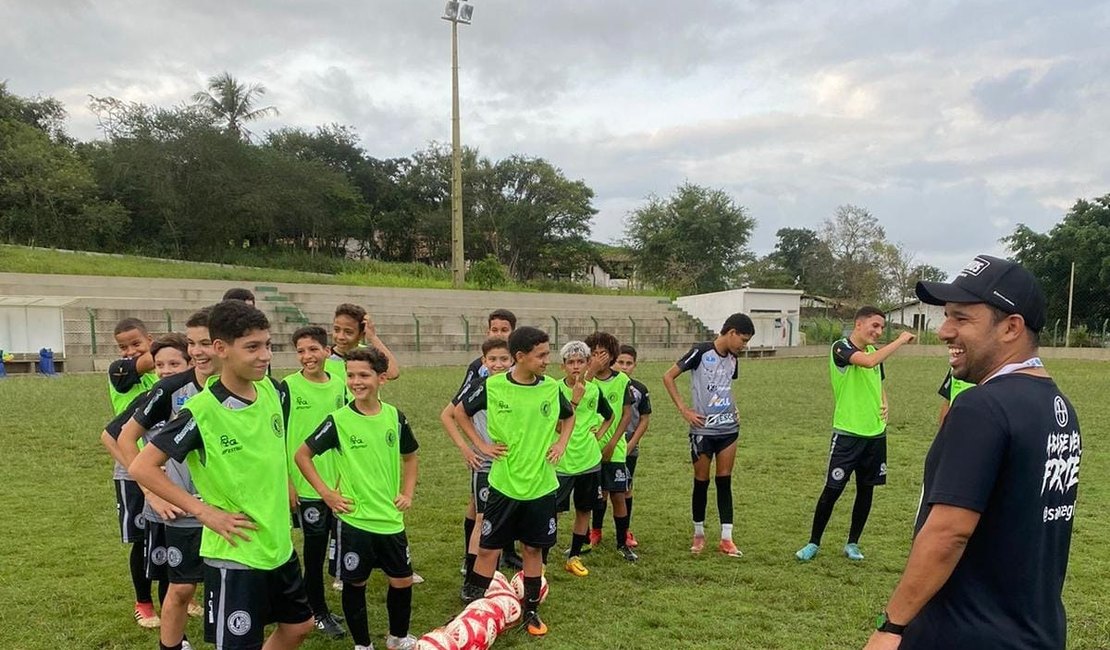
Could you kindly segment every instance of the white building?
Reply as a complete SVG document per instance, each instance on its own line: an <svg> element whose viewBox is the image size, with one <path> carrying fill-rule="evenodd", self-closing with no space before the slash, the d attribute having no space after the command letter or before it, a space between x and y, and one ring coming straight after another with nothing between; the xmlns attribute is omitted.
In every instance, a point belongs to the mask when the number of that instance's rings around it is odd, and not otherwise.
<svg viewBox="0 0 1110 650"><path fill-rule="evenodd" d="M920 300L913 300L890 310L886 314L887 323L902 325L920 331L937 331L945 318L944 307L922 303Z"/></svg>
<svg viewBox="0 0 1110 650"><path fill-rule="evenodd" d="M711 331L718 332L727 317L734 313L743 312L752 318L756 331L749 347L773 348L798 346L802 344L799 328L800 301L803 292L799 290L745 288L733 290L679 297L674 301L677 306L700 321Z"/></svg>

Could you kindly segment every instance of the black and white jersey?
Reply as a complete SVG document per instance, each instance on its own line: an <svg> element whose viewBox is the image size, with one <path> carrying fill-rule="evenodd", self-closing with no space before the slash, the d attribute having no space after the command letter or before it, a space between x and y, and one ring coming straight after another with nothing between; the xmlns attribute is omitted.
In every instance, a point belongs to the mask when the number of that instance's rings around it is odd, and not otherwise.
<svg viewBox="0 0 1110 650"><path fill-rule="evenodd" d="M713 342L703 342L695 345L675 363L682 372L691 372L692 411L705 417L705 424L701 427L690 426L690 435L711 436L723 436L739 434L738 412L732 392L732 381L738 377L738 367L737 358L729 353L722 355L717 352Z"/></svg>

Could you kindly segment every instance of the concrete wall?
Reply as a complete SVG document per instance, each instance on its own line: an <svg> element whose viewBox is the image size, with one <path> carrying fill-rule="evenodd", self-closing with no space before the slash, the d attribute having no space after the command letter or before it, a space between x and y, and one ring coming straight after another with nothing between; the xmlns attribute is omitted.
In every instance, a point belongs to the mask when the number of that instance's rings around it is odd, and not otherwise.
<svg viewBox="0 0 1110 650"><path fill-rule="evenodd" d="M696 318L712 331L718 331L729 315L740 311L752 317L756 332L749 346L776 348L800 345L799 326L799 315L801 291L748 288L679 297L674 301L677 306Z"/></svg>
<svg viewBox="0 0 1110 650"><path fill-rule="evenodd" d="M896 324L913 327L915 315L922 315L925 319L925 325L923 329L934 332L938 330L945 317L944 307L917 302L887 312L887 320L889 324Z"/></svg>

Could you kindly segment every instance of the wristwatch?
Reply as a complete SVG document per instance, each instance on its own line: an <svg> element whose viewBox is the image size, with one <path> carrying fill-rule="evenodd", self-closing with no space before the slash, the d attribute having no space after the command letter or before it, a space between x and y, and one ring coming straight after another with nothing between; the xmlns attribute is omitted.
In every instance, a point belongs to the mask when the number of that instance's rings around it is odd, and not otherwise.
<svg viewBox="0 0 1110 650"><path fill-rule="evenodd" d="M899 625L892 622L885 610L877 616L876 627L877 631L898 635L902 635L907 625Z"/></svg>

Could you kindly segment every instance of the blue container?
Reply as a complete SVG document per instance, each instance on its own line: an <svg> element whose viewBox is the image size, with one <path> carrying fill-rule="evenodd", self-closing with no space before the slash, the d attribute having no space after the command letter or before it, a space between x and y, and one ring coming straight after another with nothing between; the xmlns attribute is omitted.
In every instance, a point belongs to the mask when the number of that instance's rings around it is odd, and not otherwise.
<svg viewBox="0 0 1110 650"><path fill-rule="evenodd" d="M48 348L40 349L39 370L40 373L47 376L54 376L57 374L55 368L53 351Z"/></svg>

